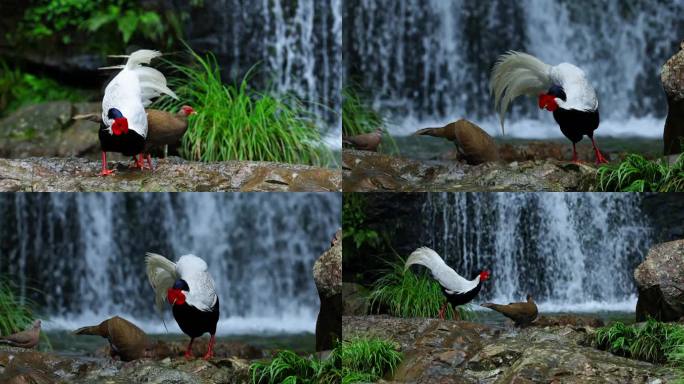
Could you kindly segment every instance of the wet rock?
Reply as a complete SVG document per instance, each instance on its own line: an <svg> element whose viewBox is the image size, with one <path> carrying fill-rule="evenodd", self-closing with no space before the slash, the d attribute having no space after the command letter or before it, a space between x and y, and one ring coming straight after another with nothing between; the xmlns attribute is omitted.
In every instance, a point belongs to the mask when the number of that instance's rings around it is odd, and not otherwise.
<svg viewBox="0 0 684 384"><path fill-rule="evenodd" d="M663 66L661 70L661 81L668 100L668 112L665 124L663 139L664 139L664 154L668 155L682 152L681 143L681 139L684 138L684 40L680 46L681 50L672 56Z"/></svg>
<svg viewBox="0 0 684 384"><path fill-rule="evenodd" d="M128 169L130 162L109 163L109 167L117 169L113 176L99 177L100 161L71 157L60 158L0 159L0 191L74 191L78 192L93 191L237 191L340 191L341 174L339 170L300 165L261 162L233 161L210 163L193 162L173 157L156 161L155 171Z"/></svg>
<svg viewBox="0 0 684 384"><path fill-rule="evenodd" d="M677 240L659 244L650 249L645 260L637 267L634 273L639 295L637 303L636 316L636 321L645 321L649 316L662 321L675 321L684 316L684 240Z"/></svg>
<svg viewBox="0 0 684 384"><path fill-rule="evenodd" d="M359 284L344 282L342 284L343 310L343 315L351 316L368 314L369 307L369 303L367 298L368 294L368 290Z"/></svg>
<svg viewBox="0 0 684 384"><path fill-rule="evenodd" d="M371 335L394 340L399 343L404 358L393 376L385 379L391 382L436 383L642 383L674 383L678 375L675 369L620 357L583 345L587 335L568 326L529 327L523 329L494 327L470 322L419 318L404 319L385 316L343 316L343 333L347 339L356 336Z"/></svg>
<svg viewBox="0 0 684 384"><path fill-rule="evenodd" d="M350 150L344 149L342 153L343 161L343 187L345 191L568 191L589 190L593 188L596 172L596 168L588 164L577 164L561 161L541 160L505 163L492 162L478 165L471 165L440 161L421 161L375 153Z"/></svg>
<svg viewBox="0 0 684 384"><path fill-rule="evenodd" d="M316 351L330 350L334 347L336 342L341 339L341 322L340 317L342 313L342 243L340 240L342 237L342 229L338 230L333 239L331 248L318 258L315 263L313 269L313 276L318 292L321 304L316 325Z"/></svg>
<svg viewBox="0 0 684 384"><path fill-rule="evenodd" d="M570 326L576 329L586 327L597 328L605 325L601 319L586 316L570 315L563 315L549 316L543 315L531 324L535 326L545 327L550 326Z"/></svg>

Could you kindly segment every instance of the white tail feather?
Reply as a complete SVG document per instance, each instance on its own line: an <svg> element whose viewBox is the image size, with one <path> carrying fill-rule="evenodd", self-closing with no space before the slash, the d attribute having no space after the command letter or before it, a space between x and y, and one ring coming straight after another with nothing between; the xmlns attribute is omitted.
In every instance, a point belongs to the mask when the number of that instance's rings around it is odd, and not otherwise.
<svg viewBox="0 0 684 384"><path fill-rule="evenodd" d="M152 253L146 253L146 270L149 282L155 292L155 304L158 310L161 311L167 294L167 290L173 286L175 282L179 277L176 272L176 264L172 262L163 256Z"/></svg>
<svg viewBox="0 0 684 384"><path fill-rule="evenodd" d="M467 280L459 275L445 263L443 259L433 250L427 247L422 247L415 250L406 261L405 265L405 269L415 264L422 265L429 269L434 279L438 281L444 288L451 292L462 293L469 291L479 284L479 277L472 281Z"/></svg>
<svg viewBox="0 0 684 384"><path fill-rule="evenodd" d="M495 109L498 111L502 130L504 133L504 117L510 103L520 95L536 96L540 93L546 92L552 84L550 73L551 66L528 54L514 51L510 51L500 56L492 71L490 82L490 92L494 95Z"/></svg>
<svg viewBox="0 0 684 384"><path fill-rule="evenodd" d="M161 52L154 50L150 50L142 49L134 52L128 55L128 59L126 63L126 68L131 70L136 68L144 64L150 64L151 60L157 57L161 56Z"/></svg>

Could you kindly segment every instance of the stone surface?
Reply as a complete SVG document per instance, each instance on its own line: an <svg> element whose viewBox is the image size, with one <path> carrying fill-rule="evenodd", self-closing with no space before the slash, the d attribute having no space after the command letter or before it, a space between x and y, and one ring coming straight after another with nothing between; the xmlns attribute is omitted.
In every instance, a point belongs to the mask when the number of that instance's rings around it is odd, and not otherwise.
<svg viewBox="0 0 684 384"><path fill-rule="evenodd" d="M0 120L0 157L11 158L23 158L35 156L83 156L99 152L98 126L90 122L72 120L73 115L99 109L98 103L72 103L64 101L57 101L23 107L4 119Z"/></svg>
<svg viewBox="0 0 684 384"><path fill-rule="evenodd" d="M316 324L316 351L332 350L336 342L341 339L342 287L342 238L342 231L340 228L333 238L331 248L318 258L314 264L313 271L313 276L318 292L321 304Z"/></svg>
<svg viewBox="0 0 684 384"><path fill-rule="evenodd" d="M654 245L649 251L645 260L636 268L634 275L639 295L637 303L636 316L636 321L644 321L649 316L662 321L677 321L684 316L684 239Z"/></svg>
<svg viewBox="0 0 684 384"><path fill-rule="evenodd" d="M358 317L344 316L343 321L343 332L346 338L355 336L370 335L391 339L399 343L404 359L392 377L385 377L390 382L433 383L628 383L674 383L678 375L677 370L616 356L585 345L587 336L592 334L593 328L575 329L569 326L514 328L502 328L461 321L445 321L423 318L403 319L384 316L370 316Z"/></svg>
<svg viewBox="0 0 684 384"><path fill-rule="evenodd" d="M0 191L129 191L133 192L154 191L323 191L340 191L341 175L340 170L307 166L264 162L234 161L211 163L192 162L172 157L155 161L155 171L128 169L129 162L109 163L109 167L117 169L114 175L105 177L98 176L101 166L99 161L71 157L59 158L0 159Z"/></svg>
<svg viewBox="0 0 684 384"><path fill-rule="evenodd" d="M668 155L682 152L681 141L684 137L684 40L681 45L681 50L673 55L663 66L661 70L661 80L663 88L667 96L668 104L668 112L665 124L663 137L664 141L664 154Z"/></svg>
<svg viewBox="0 0 684 384"><path fill-rule="evenodd" d="M368 314L369 307L369 303L367 298L368 294L368 290L360 284L344 282L342 284L343 310L343 315L351 316Z"/></svg>
<svg viewBox="0 0 684 384"><path fill-rule="evenodd" d="M421 161L375 153L344 149L342 153L343 169L343 187L345 191L584 191L592 189L597 169L591 165L549 160L542 160L506 163L495 162L471 166L459 163L439 161Z"/></svg>

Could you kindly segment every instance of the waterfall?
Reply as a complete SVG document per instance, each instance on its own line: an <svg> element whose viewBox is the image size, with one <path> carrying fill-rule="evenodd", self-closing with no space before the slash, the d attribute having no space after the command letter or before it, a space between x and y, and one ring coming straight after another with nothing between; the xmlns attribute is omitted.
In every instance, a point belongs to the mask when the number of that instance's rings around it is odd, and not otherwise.
<svg viewBox="0 0 684 384"><path fill-rule="evenodd" d="M552 65L567 61L582 67L598 92L602 122L598 132L604 135L639 135L657 137L661 135L667 103L659 78L661 65L679 49L679 43L684 33L684 2L676 0L640 1L548 0L492 1L464 0L403 0L398 4L392 0L350 0L345 5L344 61L346 75L372 92L375 106L389 113L393 133L406 134L423 125L440 124L463 117L477 122L490 133L500 133L488 87L489 73L497 57L508 50L525 51ZM515 101L507 119L511 135L526 137L547 137L560 135L550 114L538 110L535 102L522 98Z"/></svg>
<svg viewBox="0 0 684 384"><path fill-rule="evenodd" d="M221 333L234 333L273 331L313 331L319 303L312 275L313 262L329 247L331 239L340 224L341 203L339 195L330 193L228 194L181 193L177 194L123 194L113 193L51 194L0 194L0 272L18 283L22 292L41 305L53 327L72 328L116 315L134 319L147 330L164 331L163 325L153 306L153 294L145 276L144 256L147 251L162 254L175 261L180 255L192 253L202 257L209 265L221 302ZM166 310L166 325L180 332Z"/></svg>
<svg viewBox="0 0 684 384"><path fill-rule="evenodd" d="M434 248L456 271L469 279L482 269L489 269L493 276L485 285L479 299L505 303L523 300L526 294L531 293L544 310L635 309L636 289L632 274L637 265L643 260L652 241L651 231L640 210L640 195L623 193L543 193L469 193L449 194L430 194L423 208L422 243Z"/></svg>
<svg viewBox="0 0 684 384"><path fill-rule="evenodd" d="M340 142L341 122L334 112L340 109L341 76L339 68L342 64L342 29L341 0L300 0L295 2L279 0L248 1L240 0L205 1L202 7L192 8L187 4L180 6L192 13L186 28L191 46L211 50L216 55L224 71L225 79L240 81L256 64L257 74L250 82L262 87L269 87L280 93L293 93L306 102L312 112L319 116L322 121L335 127L328 135L329 140Z"/></svg>

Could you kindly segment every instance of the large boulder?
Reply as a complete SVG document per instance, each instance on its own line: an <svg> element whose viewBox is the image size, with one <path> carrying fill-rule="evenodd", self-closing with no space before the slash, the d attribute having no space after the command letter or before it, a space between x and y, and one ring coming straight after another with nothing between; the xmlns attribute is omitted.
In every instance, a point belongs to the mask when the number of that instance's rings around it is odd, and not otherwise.
<svg viewBox="0 0 684 384"><path fill-rule="evenodd" d="M313 275L321 303L316 325L316 351L332 350L337 341L341 340L342 290L342 231L340 228L336 233L331 245L331 248L321 255L316 261L313 268Z"/></svg>
<svg viewBox="0 0 684 384"><path fill-rule="evenodd" d="M23 158L35 156L83 156L99 152L98 125L82 120L73 120L72 117L77 114L97 111L101 108L98 103L72 103L65 101L56 101L27 106L23 107L4 119L0 120L0 157L11 158Z"/></svg>
<svg viewBox="0 0 684 384"><path fill-rule="evenodd" d="M593 335L594 329L589 326L554 326L518 328L502 327L463 321L445 321L427 318L396 318L385 316L343 316L343 332L345 339L357 336L374 336L392 340L399 344L403 359L391 378L384 378L392 382L477 384L482 383L630 383L655 384L674 383L679 375L676 369L656 365L622 357L590 347L587 342Z"/></svg>
<svg viewBox="0 0 684 384"><path fill-rule="evenodd" d="M681 50L671 57L663 66L661 70L661 81L668 100L668 112L664 129L664 154L668 155L682 152L681 141L684 137L684 40L680 46Z"/></svg>
<svg viewBox="0 0 684 384"><path fill-rule="evenodd" d="M684 240L676 240L656 245L650 249L646 258L635 270L634 275L637 285L639 294L636 311L636 321L643 321L650 317L663 321L676 321L684 316Z"/></svg>

